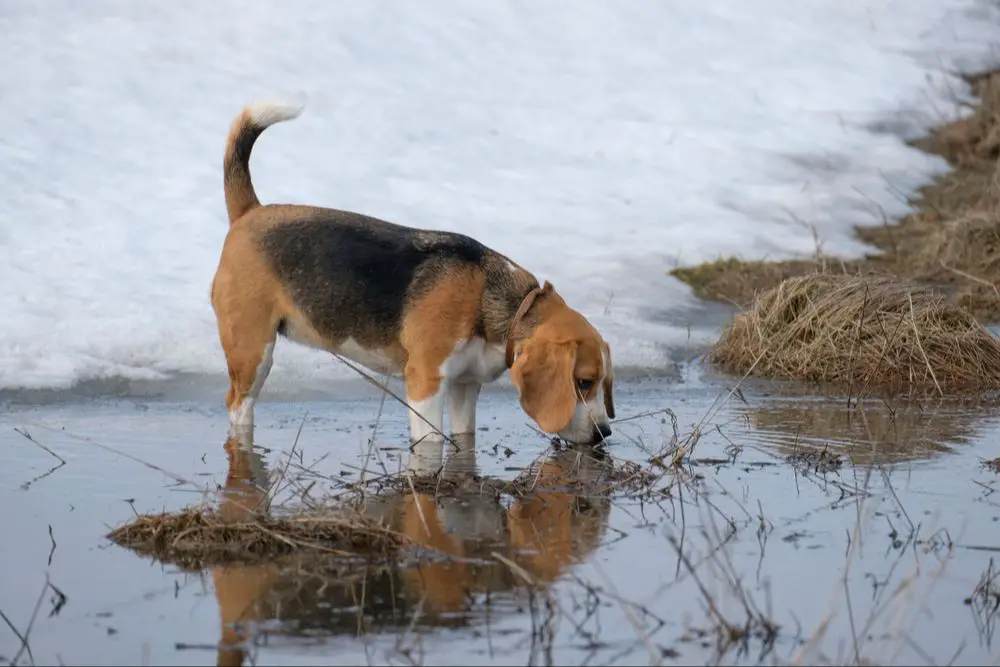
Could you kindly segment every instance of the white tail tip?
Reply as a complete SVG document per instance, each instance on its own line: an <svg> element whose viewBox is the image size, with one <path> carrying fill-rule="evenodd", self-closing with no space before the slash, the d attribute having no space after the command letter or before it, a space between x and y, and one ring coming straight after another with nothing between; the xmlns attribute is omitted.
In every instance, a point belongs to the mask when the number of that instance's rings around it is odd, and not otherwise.
<svg viewBox="0 0 1000 667"><path fill-rule="evenodd" d="M267 102L263 101L250 104L246 107L246 111L253 123L261 129L266 128L276 123L287 121L297 118L302 112L305 106L305 94L300 94L285 102Z"/></svg>

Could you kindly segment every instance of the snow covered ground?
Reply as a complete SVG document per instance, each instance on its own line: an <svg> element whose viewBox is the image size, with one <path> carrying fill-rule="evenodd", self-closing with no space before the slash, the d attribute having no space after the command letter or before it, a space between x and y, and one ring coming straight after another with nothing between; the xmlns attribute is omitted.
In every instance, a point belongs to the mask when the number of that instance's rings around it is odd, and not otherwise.
<svg viewBox="0 0 1000 667"><path fill-rule="evenodd" d="M252 166L258 193L264 202L299 202L350 209L409 225L463 231L514 258L558 289L597 324L612 344L617 364L652 369L665 365L670 351L715 334L689 315L696 303L687 288L664 273L677 261L685 264L733 253L752 258L811 253L816 230L827 252L861 253L850 227L906 212L905 197L946 165L905 145L903 139L957 114L955 101L969 93L954 73L999 63L1000 18L997 3L984 0L727 0L614 2L425 0L421 2L182 0L167 2L34 0L0 5L0 387L68 387L80 379L120 376L152 379L180 372L219 375L225 372L207 293L226 228L221 186L222 147L229 122L243 104L261 98L306 93L307 109L297 121L272 128L257 145ZM350 375L322 354L280 344L270 384Z"/></svg>

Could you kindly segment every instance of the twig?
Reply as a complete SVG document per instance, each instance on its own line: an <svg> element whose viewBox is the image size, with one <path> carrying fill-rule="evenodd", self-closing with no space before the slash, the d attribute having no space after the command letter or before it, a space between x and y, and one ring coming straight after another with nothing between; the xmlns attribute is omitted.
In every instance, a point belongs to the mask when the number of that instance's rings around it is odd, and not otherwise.
<svg viewBox="0 0 1000 667"><path fill-rule="evenodd" d="M363 370L341 355L335 352L331 352L332 355L360 375L370 383L384 392L406 407L408 411L413 413L429 426L440 436L454 447L458 449L458 446L452 438L445 434L426 418L412 407L407 401L388 389L387 383L383 384L379 384L370 374Z"/></svg>
<svg viewBox="0 0 1000 667"><path fill-rule="evenodd" d="M597 560L593 560L592 566L598 573L607 585L612 589L612 593L616 596L616 600L638 636L643 642L650 654L651 664L662 664L663 655L661 650L657 649L652 643L648 634L643 628L639 620L631 608L623 603L616 587L607 575Z"/></svg>
<svg viewBox="0 0 1000 667"><path fill-rule="evenodd" d="M182 484L186 484L194 487L204 492L209 492L208 487L201 485L178 474L167 470L157 465L141 459L111 446L103 444L86 437L63 431L59 431L43 424L34 423L33 427L44 429L53 432L59 433L67 437L75 439L131 460L142 465L158 472Z"/></svg>
<svg viewBox="0 0 1000 667"><path fill-rule="evenodd" d="M18 433L31 442L39 447L58 460L64 465L68 462L64 459L52 450L32 437L31 435L26 432L15 427L13 430Z"/></svg>
<svg viewBox="0 0 1000 667"><path fill-rule="evenodd" d="M279 492L291 484L290 481L283 486L279 486L280 481L285 480L300 438L308 413L307 411L303 416L298 428L290 451L286 459L285 465L278 476L277 480L275 480L266 496L268 505L273 502Z"/></svg>
<svg viewBox="0 0 1000 667"><path fill-rule="evenodd" d="M51 523L48 526L48 533L50 538L51 544L51 549L48 558L47 565L51 566L52 561L54 553L57 547L56 542L54 538L53 529Z"/></svg>
<svg viewBox="0 0 1000 667"><path fill-rule="evenodd" d="M14 431L18 433L34 444L39 447L59 461L57 465L21 485L21 490L27 490L35 483L52 474L67 464L67 461L52 450L35 439L28 433L15 427Z"/></svg>
<svg viewBox="0 0 1000 667"><path fill-rule="evenodd" d="M426 534L430 537L430 530L422 508L420 504L420 500L413 483L412 475L406 472L405 477L409 485L414 503L419 517Z"/></svg>
<svg viewBox="0 0 1000 667"><path fill-rule="evenodd" d="M683 552L679 543L671 534L668 538L671 545L677 554L680 560L685 566L695 583L706 603L709 612L716 622L723 627L728 628L732 627L730 623L724 618L718 609L712 597L698 575L695 569L688 558Z"/></svg>
<svg viewBox="0 0 1000 667"><path fill-rule="evenodd" d="M34 658L30 648L29 641L30 634L35 622L46 592L50 587L50 582L48 573L45 574L45 582L40 593L26 629L22 637L20 637L22 644L20 648L11 661L11 665L16 665L22 655L26 652L34 665Z"/></svg>
<svg viewBox="0 0 1000 667"><path fill-rule="evenodd" d="M617 424L655 415L660 414L670 414L674 420L676 420L676 416L670 408L662 408L660 409L652 410L621 418L609 421L613 424Z"/></svg>
<svg viewBox="0 0 1000 667"><path fill-rule="evenodd" d="M27 639L16 627L10 620L2 610L0 610L0 617L5 622L21 643L22 649L27 648L27 653L33 664L35 662ZM11 660L10 665L16 665L17 660L15 659ZM22 653L19 650L18 656Z"/></svg>
<svg viewBox="0 0 1000 667"><path fill-rule="evenodd" d="M371 458L375 445L378 428L380 424L383 413L385 402L385 398L388 394L388 390L389 376L385 374L380 397L380 402L369 440L368 447L365 458L361 468L361 473L359 479L359 483L363 488L368 469L368 464Z"/></svg>
<svg viewBox="0 0 1000 667"><path fill-rule="evenodd" d="M529 586L536 586L535 581L531 575L519 565L495 551L491 552L491 556L505 565L515 574L519 577Z"/></svg>

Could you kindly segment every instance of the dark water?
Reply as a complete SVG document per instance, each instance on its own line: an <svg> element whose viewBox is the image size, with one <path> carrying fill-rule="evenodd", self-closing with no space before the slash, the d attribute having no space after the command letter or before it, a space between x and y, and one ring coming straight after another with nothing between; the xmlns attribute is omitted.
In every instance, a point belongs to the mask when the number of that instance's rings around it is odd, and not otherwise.
<svg viewBox="0 0 1000 667"><path fill-rule="evenodd" d="M261 403L254 451L225 447L226 416L214 401L140 398L8 405L0 424L4 537L0 551L0 610L31 647L30 657L12 628L0 621L0 655L5 662L130 664L533 663L583 664L819 662L948 662L989 665L999 653L991 641L995 621L974 591L1000 546L999 477L980 462L997 456L1000 411L990 406L931 404L886 406L876 402L848 412L842 402L768 396L759 386L725 401L728 385L687 368L681 379L629 380L617 389L620 419L606 457L574 448L556 448L532 430L508 391L484 393L477 441L446 460L445 474L459 480L468 471L499 479L535 474L543 492L521 498L466 489L445 495L386 490L366 502L366 511L438 554L386 567L347 567L317 556L191 572L138 556L105 540L106 532L138 513L174 509L244 489L287 482L274 502L297 495L310 474L318 497L325 480L370 479L408 466L435 468L436 452L403 450L406 424L402 408L369 391L322 400ZM596 492L612 466L628 459L644 463L673 436L672 420L683 438L697 428L702 435L687 459L683 484L665 476L646 494ZM721 623L746 630L746 641L722 642Z"/></svg>

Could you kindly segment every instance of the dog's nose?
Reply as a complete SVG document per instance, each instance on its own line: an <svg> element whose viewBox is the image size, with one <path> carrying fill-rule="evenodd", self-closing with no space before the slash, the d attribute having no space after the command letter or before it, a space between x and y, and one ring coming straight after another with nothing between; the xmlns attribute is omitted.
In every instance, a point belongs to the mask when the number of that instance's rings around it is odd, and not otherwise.
<svg viewBox="0 0 1000 667"><path fill-rule="evenodd" d="M603 424L598 426L595 430L595 440L602 440L608 438L612 434L612 430L609 425Z"/></svg>

